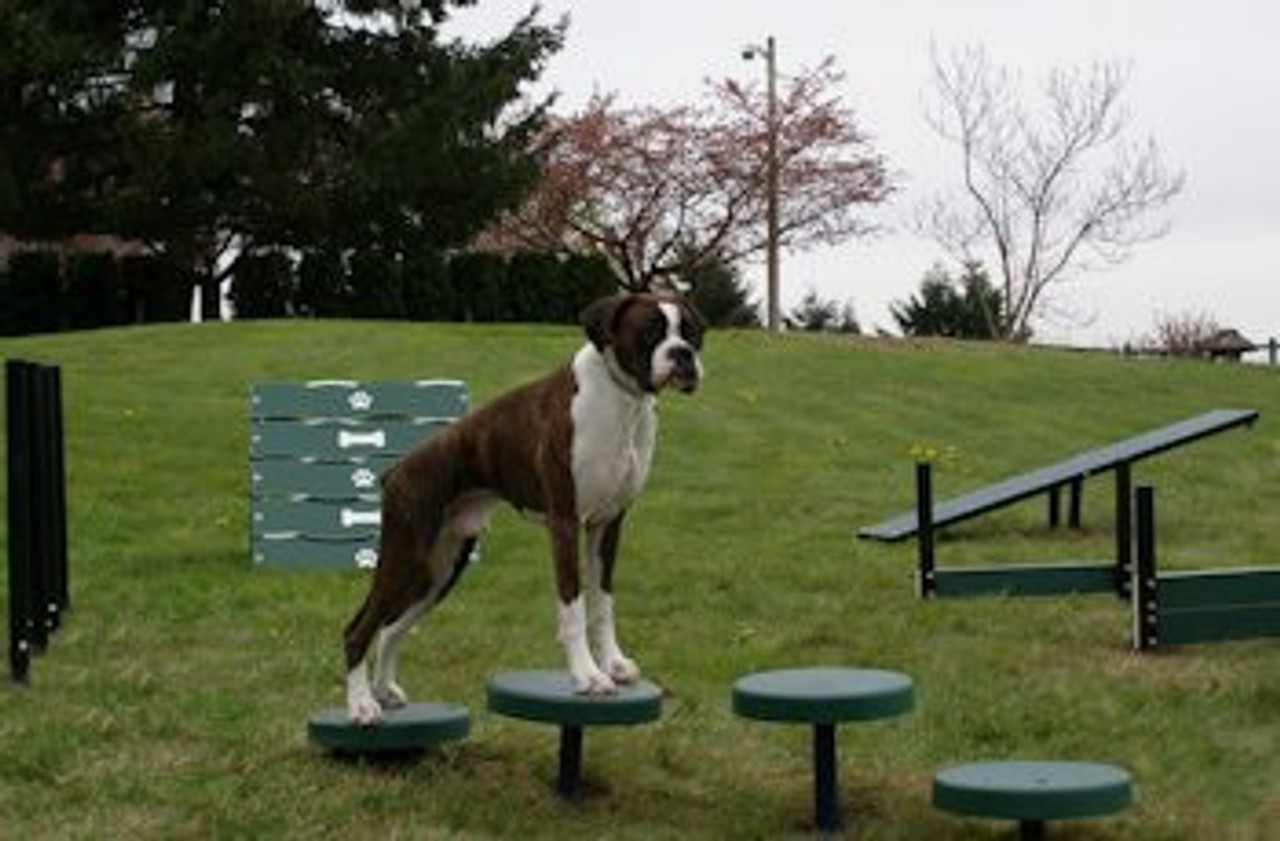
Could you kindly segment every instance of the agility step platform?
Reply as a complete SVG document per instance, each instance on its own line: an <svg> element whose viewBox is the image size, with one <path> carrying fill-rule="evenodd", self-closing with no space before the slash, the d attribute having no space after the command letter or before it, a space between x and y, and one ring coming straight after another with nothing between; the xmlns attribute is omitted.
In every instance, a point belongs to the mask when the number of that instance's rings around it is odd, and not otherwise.
<svg viewBox="0 0 1280 841"><path fill-rule="evenodd" d="M736 680L732 690L732 708L741 717L767 722L808 724L812 727L814 766L814 817L820 831L838 830L842 824L838 799L838 767L835 731L840 722L882 719L904 714L914 707L914 685L910 676L892 671L837 667L774 670L755 673Z"/></svg>
<svg viewBox="0 0 1280 841"><path fill-rule="evenodd" d="M1070 761L996 761L963 764L942 770L935 776L932 801L937 808L962 816L1017 821L1023 841L1046 838L1048 821L1099 817L1118 813L1130 805L1133 798L1132 778L1124 769L1105 763Z"/></svg>
<svg viewBox="0 0 1280 841"><path fill-rule="evenodd" d="M584 731L587 726L633 726L657 720L661 715L662 689L645 679L619 687L616 693L604 695L589 695L576 692L567 672L533 670L500 673L491 679L487 688L487 703L490 710L505 716L528 721L558 725L561 732L556 790L565 800L576 801L582 796L581 773Z"/></svg>
<svg viewBox="0 0 1280 841"><path fill-rule="evenodd" d="M962 495L939 502L933 508L932 525L936 528L972 518L1044 493L1053 494L1065 485L1071 487L1073 512L1078 510L1079 487L1085 478L1110 471L1124 469L1138 461L1236 427L1251 425L1259 416L1258 411L1250 409L1216 409L1107 445L1080 453L1062 461L1005 479ZM856 533L862 538L893 542L913 536L919 527L917 512L912 511L861 529ZM1121 492L1127 501L1128 488Z"/></svg>
<svg viewBox="0 0 1280 841"><path fill-rule="evenodd" d="M307 724L308 736L312 742L334 754L351 755L382 756L426 751L450 741L463 739L469 734L470 720L467 708L461 705L436 702L416 702L385 711L382 720L376 724L363 726L353 722L345 708L328 708L312 715Z"/></svg>

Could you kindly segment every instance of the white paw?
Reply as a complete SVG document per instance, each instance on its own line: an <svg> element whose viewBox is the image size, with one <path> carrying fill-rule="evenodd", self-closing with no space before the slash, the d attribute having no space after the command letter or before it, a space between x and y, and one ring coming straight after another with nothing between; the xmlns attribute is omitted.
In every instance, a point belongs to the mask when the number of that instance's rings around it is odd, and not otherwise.
<svg viewBox="0 0 1280 841"><path fill-rule="evenodd" d="M348 698L348 710L350 719L356 724L363 727L375 725L381 721L383 710L381 705L371 696L355 698Z"/></svg>
<svg viewBox="0 0 1280 841"><path fill-rule="evenodd" d="M608 695L617 693L617 687L612 677L595 667L572 672L572 680L575 690L578 694L593 695Z"/></svg>
<svg viewBox="0 0 1280 841"><path fill-rule="evenodd" d="M605 669L613 681L618 684L633 684L641 677L641 671L637 663L620 653L606 661Z"/></svg>
<svg viewBox="0 0 1280 841"><path fill-rule="evenodd" d="M374 695L383 710L403 708L408 702L408 696L404 689L394 682L390 682L374 691Z"/></svg>

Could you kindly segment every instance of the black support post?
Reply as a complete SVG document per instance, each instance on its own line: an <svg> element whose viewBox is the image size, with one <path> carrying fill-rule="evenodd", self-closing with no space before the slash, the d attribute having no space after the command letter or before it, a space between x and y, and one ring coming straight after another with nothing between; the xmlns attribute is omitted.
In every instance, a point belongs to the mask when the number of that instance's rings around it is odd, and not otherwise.
<svg viewBox="0 0 1280 841"><path fill-rule="evenodd" d="M1127 461L1116 465L1115 472L1115 558L1116 592L1119 598L1128 600L1130 593L1132 566L1132 551L1133 537L1132 520L1133 512L1131 466Z"/></svg>
<svg viewBox="0 0 1280 841"><path fill-rule="evenodd" d="M52 490L51 494L52 516L51 551L53 568L51 597L56 604L55 630L60 627L63 613L70 609L70 587L68 571L67 516L64 413L61 370L57 365L48 368L51 393L49 412L51 474Z"/></svg>
<svg viewBox="0 0 1280 841"><path fill-rule="evenodd" d="M583 727L566 725L561 727L558 764L557 787L558 794L563 798L570 801L578 801L581 797L581 769L583 749Z"/></svg>
<svg viewBox="0 0 1280 841"><path fill-rule="evenodd" d="M840 830L841 824L838 793L838 765L836 754L835 723L816 723L813 728L814 788L815 818L818 830L825 832Z"/></svg>
<svg viewBox="0 0 1280 841"><path fill-rule="evenodd" d="M1083 478L1078 476L1070 480L1070 492L1068 522L1069 527L1077 530L1081 528L1082 514Z"/></svg>
<svg viewBox="0 0 1280 841"><path fill-rule="evenodd" d="M28 684L30 663L33 650L33 584L32 580L33 552L32 542L34 511L34 497L32 485L31 374L30 364L17 360L7 360L6 365L6 429L7 445L9 660L12 680L18 684Z"/></svg>
<svg viewBox="0 0 1280 841"><path fill-rule="evenodd" d="M1135 501L1137 528L1136 576L1133 585L1136 589L1133 596L1134 647L1142 652L1155 648L1158 643L1158 587L1156 563L1154 497L1154 490L1149 486L1142 486L1137 489Z"/></svg>
<svg viewBox="0 0 1280 841"><path fill-rule="evenodd" d="M935 557L931 479L931 465L927 462L918 462L915 467L916 508L917 514L918 578L917 585L920 598L930 598L936 590Z"/></svg>
<svg viewBox="0 0 1280 841"><path fill-rule="evenodd" d="M50 634L57 630L69 601L67 560L65 468L60 369L20 360L7 360L5 366L7 462L10 666L12 681L23 686L29 682L31 657L45 650Z"/></svg>

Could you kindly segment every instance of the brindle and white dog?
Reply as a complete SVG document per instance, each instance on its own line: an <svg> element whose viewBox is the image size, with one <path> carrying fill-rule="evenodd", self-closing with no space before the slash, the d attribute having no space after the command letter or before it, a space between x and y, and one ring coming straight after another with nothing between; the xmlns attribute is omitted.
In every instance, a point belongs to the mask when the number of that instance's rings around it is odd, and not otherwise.
<svg viewBox="0 0 1280 841"><path fill-rule="evenodd" d="M701 317L683 300L668 295L634 294L601 299L582 314L588 340L568 364L543 378L504 394L406 454L383 478L379 559L366 600L346 628L347 701L350 718L361 725L377 722L385 709L405 704L406 694L396 681L397 653L408 629L447 594L461 573L494 505L503 500L545 525L550 534L558 598L559 635L574 687L581 693L604 694L638 678L641 670L620 648L615 629L612 579L623 517L645 482L656 442L656 396L668 386L689 394L699 387L703 371L699 356L704 327ZM587 559L585 598L580 581L579 558L583 532ZM372 645L372 677L367 663Z"/></svg>

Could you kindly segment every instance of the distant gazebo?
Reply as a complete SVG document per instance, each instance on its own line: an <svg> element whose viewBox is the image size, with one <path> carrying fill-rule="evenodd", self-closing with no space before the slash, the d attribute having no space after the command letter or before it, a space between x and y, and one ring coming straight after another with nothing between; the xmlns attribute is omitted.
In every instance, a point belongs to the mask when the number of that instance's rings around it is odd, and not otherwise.
<svg viewBox="0 0 1280 841"><path fill-rule="evenodd" d="M1232 328L1218 330L1201 345L1201 352L1213 360L1222 360L1239 362L1243 354L1257 350L1259 346L1248 339L1237 330Z"/></svg>

